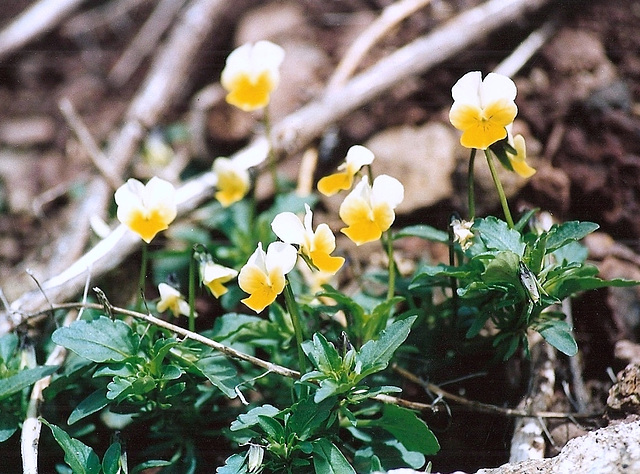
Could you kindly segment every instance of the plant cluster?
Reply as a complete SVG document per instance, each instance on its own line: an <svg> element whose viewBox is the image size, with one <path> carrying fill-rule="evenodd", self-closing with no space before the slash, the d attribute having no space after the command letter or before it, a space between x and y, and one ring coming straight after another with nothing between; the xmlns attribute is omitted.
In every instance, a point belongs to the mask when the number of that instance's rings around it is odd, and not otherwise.
<svg viewBox="0 0 640 474"><path fill-rule="evenodd" d="M412 370L411 356L427 356L423 336L450 328L448 347L453 350L473 350L478 340L493 348L496 359L507 359L528 348L527 335L534 330L565 355L576 355L577 345L559 303L585 290L634 282L600 280L579 241L599 226L589 222L543 223L534 209L514 222L493 161L527 178L536 171L527 164L523 137L510 133L517 112L515 83L502 75L470 72L453 85L450 123L462 132L460 143L470 149L468 217L454 217L445 232L423 224L394 229L395 210L405 197L402 183L392 176L374 174L374 155L365 147L355 144L335 173L318 180L318 191L326 196L346 193L339 210L343 233L356 246L382 244L387 266L361 275L359 289L343 290L335 276L348 265L328 223L313 224L317 195L298 196L277 175L272 150L242 159L217 158L213 165L217 178L215 200L201 208L186 232L177 218L174 185L155 176L145 184L132 178L115 193L117 219L143 240L140 295L130 308L115 308L100 289L97 303L87 301L56 310L57 317L68 315L70 307L83 308L80 318L53 331L44 347L61 346L70 352L63 366L38 365L29 342L13 333L0 338L0 442L10 440L26 416L30 386L44 377L53 377L45 392L41 419L65 453L57 472L121 473L161 467L163 472L194 472L224 458L218 474L271 473L368 473L405 467L421 469L439 449L438 441L418 410L402 397L400 378L389 368L392 362ZM229 55L221 80L229 103L246 111L262 111L269 133L267 109L272 91L279 85L278 69L285 53L279 46L263 41L240 47ZM450 247L449 263L421 262L410 275L398 272L393 245L406 237L418 237ZM475 217L473 169L477 150L486 154L505 217ZM252 193L253 172L266 160L278 191L269 206L257 202ZM148 244L167 228L182 247L149 251ZM206 301L198 311L216 314L212 324L197 324L196 301ZM159 297L153 302L145 297L150 266Z"/></svg>

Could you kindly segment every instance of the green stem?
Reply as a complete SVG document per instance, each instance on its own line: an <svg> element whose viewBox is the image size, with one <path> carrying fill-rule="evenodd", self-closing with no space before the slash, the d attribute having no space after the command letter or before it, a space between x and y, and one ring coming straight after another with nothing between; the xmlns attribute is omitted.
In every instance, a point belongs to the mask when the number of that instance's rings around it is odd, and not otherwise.
<svg viewBox="0 0 640 474"><path fill-rule="evenodd" d="M472 147L469 162L467 185L468 185L468 205L469 221L473 221L475 218L475 195L474 172L474 166L477 149L473 148Z"/></svg>
<svg viewBox="0 0 640 474"><path fill-rule="evenodd" d="M145 242L142 243L142 248L141 265L139 279L139 293L136 305L136 311L140 311L142 309L142 305L145 292L146 277L148 264L148 244Z"/></svg>
<svg viewBox="0 0 640 474"><path fill-rule="evenodd" d="M265 133L269 148L267 157L269 169L272 177L273 184L274 190L274 194L278 194L280 189L277 174L277 168L276 157L274 151L272 136L272 129L268 104L264 110L263 120L265 128Z"/></svg>
<svg viewBox="0 0 640 474"><path fill-rule="evenodd" d="M196 252L194 247L191 253L189 264L188 285L188 293L189 315L189 320L188 325L189 331L195 332L195 276L195 264L196 260L195 255Z"/></svg>
<svg viewBox="0 0 640 474"><path fill-rule="evenodd" d="M449 263L452 268L456 265L453 228L450 224L459 216L452 215L449 221L448 232L449 240L448 244L449 250ZM453 275L450 279L450 284L452 292L452 309L454 317L457 324L458 313L458 309L457 280Z"/></svg>
<svg viewBox="0 0 640 474"><path fill-rule="evenodd" d="M388 286L387 299L391 299L395 294L395 290L396 268L394 257L393 240L391 230L389 230L385 233L386 235L386 241L388 261L388 273L389 271L388 280Z"/></svg>
<svg viewBox="0 0 640 474"><path fill-rule="evenodd" d="M306 357L302 348L303 336L299 306L296 301L289 280L287 279L284 290L285 301L287 309L291 317L294 329L298 353L299 369L301 374L306 374Z"/></svg>
<svg viewBox="0 0 640 474"><path fill-rule="evenodd" d="M501 183L498 176L497 171L493 162L493 158L490 154L489 150L485 150L485 154L491 173L493 180L499 195L500 201L505 217L506 221L508 224L509 228L513 228L514 224L509 208L505 193Z"/></svg>

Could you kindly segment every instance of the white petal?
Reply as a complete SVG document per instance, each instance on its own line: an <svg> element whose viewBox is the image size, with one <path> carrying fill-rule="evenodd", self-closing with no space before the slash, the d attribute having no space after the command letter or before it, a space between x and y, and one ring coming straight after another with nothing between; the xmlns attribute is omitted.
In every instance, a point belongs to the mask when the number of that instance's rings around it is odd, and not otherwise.
<svg viewBox="0 0 640 474"><path fill-rule="evenodd" d="M221 83L225 89L230 89L235 79L239 74L248 73L252 64L250 62L252 46L249 42L237 48L230 53L226 60L225 66L221 74Z"/></svg>
<svg viewBox="0 0 640 474"><path fill-rule="evenodd" d="M298 216L291 212L283 212L276 215L271 225L273 231L279 239L288 244L296 244L300 245L304 243L305 230Z"/></svg>
<svg viewBox="0 0 640 474"><path fill-rule="evenodd" d="M142 196L144 189L144 185L136 179L130 178L127 182L120 186L116 191L114 197L117 205L130 205L134 203L141 205L142 203Z"/></svg>
<svg viewBox="0 0 640 474"><path fill-rule="evenodd" d="M264 71L269 71L274 81L274 86L277 86L279 81L279 68L284 59L285 53L283 48L269 41L259 41L252 47L251 56L252 68L255 74L259 74Z"/></svg>
<svg viewBox="0 0 640 474"><path fill-rule="evenodd" d="M359 197L363 199L367 202L370 202L371 194L371 186L369 185L368 176L364 175L360 182L356 184L356 185L351 192L345 199L345 200L351 196L355 197Z"/></svg>
<svg viewBox="0 0 640 474"><path fill-rule="evenodd" d="M258 165L265 161L268 155L269 149L269 145L267 139L259 139L248 147L236 154L232 161L235 167L247 170L250 168Z"/></svg>
<svg viewBox="0 0 640 474"><path fill-rule="evenodd" d="M310 207L306 202L305 204L305 214L303 223L304 225L304 231L309 234L313 234L313 230L312 225L313 214Z"/></svg>
<svg viewBox="0 0 640 474"><path fill-rule="evenodd" d="M381 175L375 178L372 188L372 201L379 203L383 202L388 204L392 208L394 208L404 200L404 187L397 179L387 175Z"/></svg>
<svg viewBox="0 0 640 474"><path fill-rule="evenodd" d="M482 82L482 76L480 71L473 71L464 75L456 82L452 88L452 96L454 100L463 103L472 105L481 106L479 96L479 92Z"/></svg>
<svg viewBox="0 0 640 474"><path fill-rule="evenodd" d="M481 105L483 108L498 100L503 99L514 101L516 97L517 91L516 85L509 77L494 73L489 73L484 79L480 88L480 97Z"/></svg>
<svg viewBox="0 0 640 474"><path fill-rule="evenodd" d="M373 153L367 148L360 145L356 145L351 147L348 151L345 159L348 167L355 170L358 170L364 166L369 165L373 162L375 157Z"/></svg>
<svg viewBox="0 0 640 474"><path fill-rule="evenodd" d="M265 260L268 275L272 269L279 268L283 274L286 274L292 270L297 260L297 250L292 245L281 242L273 242L268 247Z"/></svg>
<svg viewBox="0 0 640 474"><path fill-rule="evenodd" d="M259 242L255 251L249 258L246 265L250 265L259 268L262 272L267 273L266 260L266 254L262 248L262 244L263 243Z"/></svg>
<svg viewBox="0 0 640 474"><path fill-rule="evenodd" d="M152 177L144 188L143 199L144 204L147 209L158 209L163 208L172 210L174 217L176 212L175 187L169 182L157 177Z"/></svg>

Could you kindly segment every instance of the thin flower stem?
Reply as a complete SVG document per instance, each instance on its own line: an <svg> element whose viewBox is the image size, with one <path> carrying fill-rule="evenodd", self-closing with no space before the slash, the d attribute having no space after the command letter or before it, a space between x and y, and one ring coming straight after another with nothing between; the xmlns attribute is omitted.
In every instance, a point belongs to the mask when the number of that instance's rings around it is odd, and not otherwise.
<svg viewBox="0 0 640 474"><path fill-rule="evenodd" d="M142 243L142 248L141 265L139 279L139 294L136 305L136 310L139 311L141 310L145 292L146 277L148 264L148 244L145 242Z"/></svg>
<svg viewBox="0 0 640 474"><path fill-rule="evenodd" d="M301 374L306 374L306 357L302 348L303 336L299 306L296 301L289 280L287 279L284 290L285 301L287 309L291 317L294 329L298 353L299 369Z"/></svg>
<svg viewBox="0 0 640 474"><path fill-rule="evenodd" d="M449 265L453 267L456 265L455 251L454 240L454 233L452 223L459 216L452 214L449 220L448 232L449 240L448 238L449 256ZM453 275L450 279L450 283L452 294L451 298L453 315L457 324L458 313L458 309L457 280Z"/></svg>
<svg viewBox="0 0 640 474"><path fill-rule="evenodd" d="M195 264L196 260L195 256L196 252L195 246L192 250L189 263L188 286L188 295L189 313L189 317L188 326L190 331L195 331Z"/></svg>
<svg viewBox="0 0 640 474"><path fill-rule="evenodd" d="M467 185L468 183L468 205L469 221L473 221L475 218L475 195L474 172L474 166L477 149L473 148L472 147L469 161L468 176Z"/></svg>
<svg viewBox="0 0 640 474"><path fill-rule="evenodd" d="M278 179L277 174L277 166L272 137L272 128L269 111L269 107L268 105L264 108L263 121L265 128L265 133L269 147L267 159L268 160L268 164L272 178L274 190L274 194L277 195L280 191Z"/></svg>
<svg viewBox="0 0 640 474"><path fill-rule="evenodd" d="M396 267L394 258L393 239L391 231L389 229L386 233L386 241L388 261L388 273L389 271L388 280L388 286L387 299L391 299L395 294Z"/></svg>
<svg viewBox="0 0 640 474"><path fill-rule="evenodd" d="M513 228L514 224L509 208L505 193L501 183L497 174L497 171L493 162L493 159L488 150L485 150L485 154L490 170L494 183L498 192L500 201L505 217L507 223L509 228Z"/></svg>

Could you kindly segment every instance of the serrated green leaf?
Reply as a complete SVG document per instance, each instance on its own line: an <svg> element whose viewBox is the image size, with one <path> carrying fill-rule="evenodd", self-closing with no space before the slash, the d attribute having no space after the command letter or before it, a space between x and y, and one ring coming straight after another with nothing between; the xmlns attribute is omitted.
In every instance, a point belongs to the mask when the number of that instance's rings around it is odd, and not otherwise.
<svg viewBox="0 0 640 474"><path fill-rule="evenodd" d="M338 448L326 438L321 438L313 441L313 463L316 474L355 474L357 473Z"/></svg>
<svg viewBox="0 0 640 474"><path fill-rule="evenodd" d="M416 413L408 409L389 404L384 404L382 412L382 417L374 421L373 424L382 428L390 433L409 451L421 453L427 455L432 455L438 452L440 448L439 444L435 436L428 427L425 422L417 417Z"/></svg>
<svg viewBox="0 0 640 474"><path fill-rule="evenodd" d="M41 421L50 428L55 439L65 453L64 460L72 470L74 474L99 474L101 470L101 464L97 455L92 448L78 440L70 437L66 432L57 426L49 423L45 420Z"/></svg>
<svg viewBox="0 0 640 474"><path fill-rule="evenodd" d="M273 406L268 404L250 409L246 414L242 414L237 417L237 419L232 422L230 428L232 431L236 431L247 428L251 428L257 424L259 416L266 416L273 417L279 414L280 410Z"/></svg>
<svg viewBox="0 0 640 474"><path fill-rule="evenodd" d="M554 225L548 233L549 235L547 241L547 250L550 252L559 248L571 241L581 240L582 238L598 229L600 225L590 222L570 221L558 225Z"/></svg>
<svg viewBox="0 0 640 474"><path fill-rule="evenodd" d="M379 339L375 340L371 340L364 344L356 356L356 360L361 366L361 378L372 373L377 372L386 368L397 348L405 341L409 334L412 325L416 318L416 315L403 320L397 321L381 332Z"/></svg>
<svg viewBox="0 0 640 474"><path fill-rule="evenodd" d="M396 240L405 237L418 237L426 240L448 244L449 240L448 233L437 229L428 225L412 225L414 226L409 226L402 229L393 235L394 240Z"/></svg>
<svg viewBox="0 0 640 474"><path fill-rule="evenodd" d="M57 329L52 335L53 342L66 348L94 362L120 362L135 355L137 347L136 338L128 325L120 320L112 320L104 315L97 319L89 322L82 320L74 322L70 326Z"/></svg>
<svg viewBox="0 0 640 474"><path fill-rule="evenodd" d="M342 366L342 360L333 344L331 344L321 333L315 333L310 341L304 341L302 345L303 350L316 369L325 374L338 374Z"/></svg>
<svg viewBox="0 0 640 474"><path fill-rule="evenodd" d="M519 278L519 269L520 259L518 255L510 251L502 251L497 254L494 259L487 263L485 270L482 274L482 281L488 284L509 284L517 287L520 281Z"/></svg>
<svg viewBox="0 0 640 474"><path fill-rule="evenodd" d="M288 432L295 433L298 439L302 441L306 440L315 433L316 430L321 427L331 414L331 410L335 404L335 399L325 399L318 404L311 398L305 398L294 404L290 409L291 413L286 422L286 428Z"/></svg>
<svg viewBox="0 0 640 474"><path fill-rule="evenodd" d="M0 380L0 400L1 400L13 394L21 391L25 388L33 384L42 378L51 374L57 370L58 366L40 366L23 370L14 375Z"/></svg>
<svg viewBox="0 0 640 474"><path fill-rule="evenodd" d="M510 251L521 257L523 255L525 247L521 234L514 229L510 229L507 223L492 216L484 218L474 220L473 229L477 232L487 249L502 251Z"/></svg>
<svg viewBox="0 0 640 474"><path fill-rule="evenodd" d="M284 441L285 433L284 428L280 422L274 418L268 416L260 415L257 417L258 425L265 433L271 440L278 442Z"/></svg>
<svg viewBox="0 0 640 474"><path fill-rule="evenodd" d="M199 359L194 364L194 368L205 377L226 396L229 398L235 398L237 395L234 388L241 383L236 370L232 363L222 354L212 354Z"/></svg>
<svg viewBox="0 0 640 474"><path fill-rule="evenodd" d="M90 395L79 403L69 416L67 423L71 425L84 418L105 408L111 401L105 396L105 390L102 388L95 391Z"/></svg>

